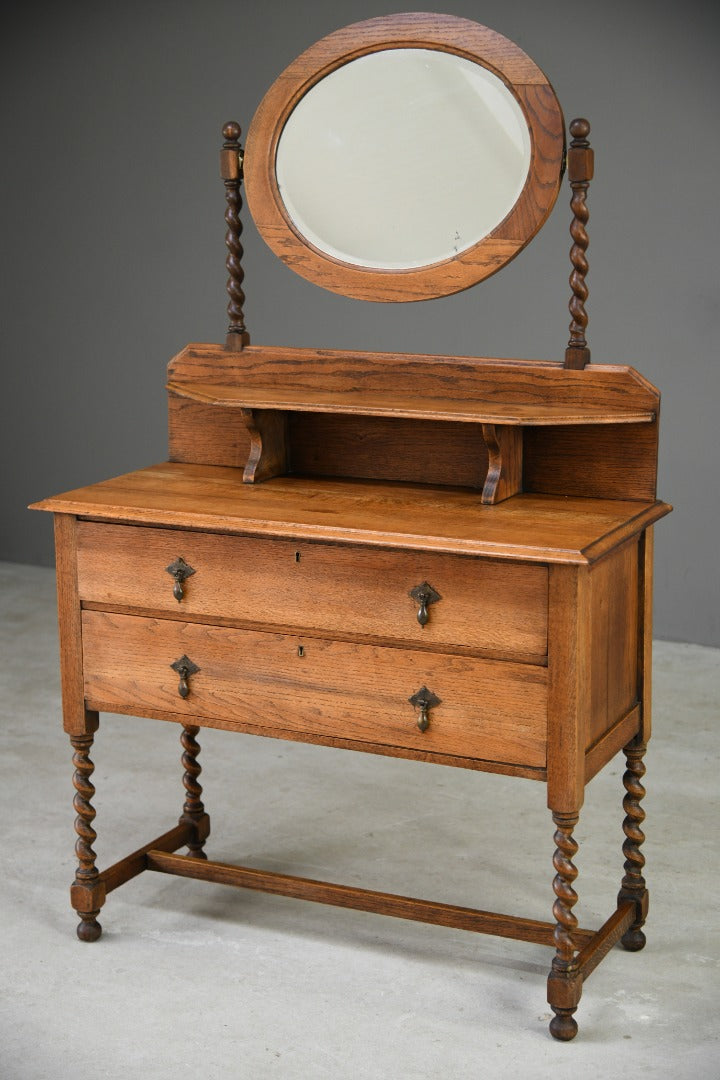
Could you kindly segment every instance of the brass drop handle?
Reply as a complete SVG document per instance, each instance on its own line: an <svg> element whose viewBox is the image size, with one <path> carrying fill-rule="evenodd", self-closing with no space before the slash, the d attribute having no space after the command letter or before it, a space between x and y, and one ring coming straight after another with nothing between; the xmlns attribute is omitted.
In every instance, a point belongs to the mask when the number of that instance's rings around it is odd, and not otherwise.
<svg viewBox="0 0 720 1080"><path fill-rule="evenodd" d="M441 699L425 686L423 686L411 697L407 700L420 712L417 719L417 726L421 732L425 732L430 724L429 710L441 703Z"/></svg>
<svg viewBox="0 0 720 1080"><path fill-rule="evenodd" d="M181 698L186 699L191 691L188 682L190 676L200 671L200 669L187 655L183 654L184 655L169 666L179 674L178 693Z"/></svg>
<svg viewBox="0 0 720 1080"><path fill-rule="evenodd" d="M442 599L439 593L426 581L415 587L409 592L410 597L418 604L417 620L422 628L427 624L429 619L428 606Z"/></svg>
<svg viewBox="0 0 720 1080"><path fill-rule="evenodd" d="M183 583L185 579L191 576L196 572L194 568L187 563L182 557L178 557L173 563L166 567L166 571L174 578L173 595L178 602L182 601L184 596Z"/></svg>

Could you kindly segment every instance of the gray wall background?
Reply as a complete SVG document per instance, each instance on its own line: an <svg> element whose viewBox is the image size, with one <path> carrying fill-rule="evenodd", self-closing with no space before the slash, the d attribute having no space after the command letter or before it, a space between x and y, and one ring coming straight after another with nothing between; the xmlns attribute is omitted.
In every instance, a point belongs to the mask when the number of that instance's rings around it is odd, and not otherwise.
<svg viewBox="0 0 720 1080"><path fill-rule="evenodd" d="M344 23L411 8L413 4L351 0L182 1L70 3L10 4L4 12L1 74L4 160L2 168L2 507L0 559L46 564L52 561L50 520L24 510L28 502L166 458L164 371L168 359L188 341L222 341L225 327L223 190L216 171L222 121L237 118L245 131L261 97L276 75L305 47ZM567 116L591 119L597 176L591 189L589 339L595 362L630 363L663 390L660 495L675 505L675 513L657 527L656 635L665 638L720 645L717 556L719 467L717 324L718 30L717 0L682 3L646 0L484 0L433 0L429 8L477 19L518 42L550 76ZM543 230L519 259L480 287L455 297L413 305L369 305L331 295L299 279L269 253L245 215L246 312L254 342L261 343L559 359L567 339L568 191Z"/></svg>

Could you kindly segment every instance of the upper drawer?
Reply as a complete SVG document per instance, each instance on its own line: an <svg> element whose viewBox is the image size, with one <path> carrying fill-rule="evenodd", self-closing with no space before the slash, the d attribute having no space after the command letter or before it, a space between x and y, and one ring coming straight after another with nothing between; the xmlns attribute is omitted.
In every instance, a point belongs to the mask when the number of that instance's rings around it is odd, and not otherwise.
<svg viewBox="0 0 720 1080"><path fill-rule="evenodd" d="M332 635L403 641L436 648L457 647L499 657L541 662L547 651L547 568L541 565L504 562L472 557L284 540L85 522L78 523L78 567L80 600L104 605L175 614L183 618L204 617L244 624L312 630ZM166 568L181 557L195 572L184 580L180 602L173 595L174 580ZM422 604L409 594L428 583L440 598L428 604L425 626L417 618Z"/></svg>

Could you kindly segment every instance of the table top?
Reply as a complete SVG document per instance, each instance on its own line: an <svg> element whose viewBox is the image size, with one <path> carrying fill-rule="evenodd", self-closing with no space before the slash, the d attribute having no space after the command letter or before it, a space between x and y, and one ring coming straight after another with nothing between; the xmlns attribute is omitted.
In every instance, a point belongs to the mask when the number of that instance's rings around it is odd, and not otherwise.
<svg viewBox="0 0 720 1080"><path fill-rule="evenodd" d="M670 512L671 507L660 501L610 500L521 493L493 506L482 505L479 493L466 489L388 482L284 476L253 485L242 483L242 470L226 467L166 462L43 500L31 508L110 521L241 534L299 538L532 561L588 565Z"/></svg>

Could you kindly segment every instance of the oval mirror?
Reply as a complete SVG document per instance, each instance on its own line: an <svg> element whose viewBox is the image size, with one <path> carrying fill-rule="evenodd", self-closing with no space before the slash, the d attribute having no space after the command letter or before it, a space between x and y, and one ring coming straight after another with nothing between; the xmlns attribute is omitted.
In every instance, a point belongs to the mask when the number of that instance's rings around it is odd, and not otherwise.
<svg viewBox="0 0 720 1080"><path fill-rule="evenodd" d="M290 66L268 92L252 122L245 155L245 179L250 210L268 245L299 274L333 291L369 300L412 300L450 294L489 276L517 254L540 228L557 197L562 171L564 128L559 104L544 75L518 47L483 26L451 16L399 15L356 24L317 43Z"/></svg>
<svg viewBox="0 0 720 1080"><path fill-rule="evenodd" d="M301 99L288 118L277 145L276 174L280 197L293 224L315 247L333 257L355 265L383 269L410 269L446 260L480 242L507 216L523 190L530 164L530 137L522 110L504 83L487 69L461 56L425 49L393 49L368 54L346 64L321 80Z"/></svg>

